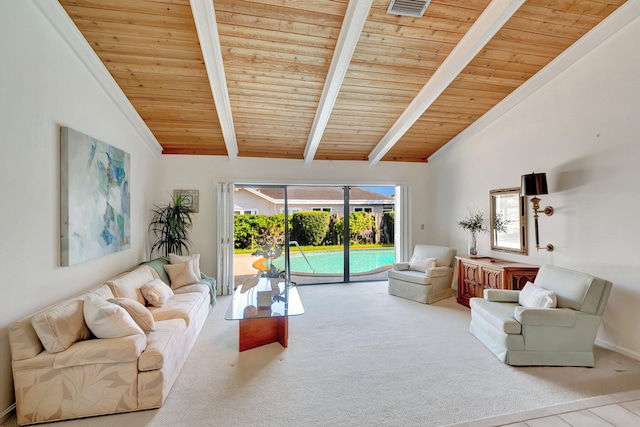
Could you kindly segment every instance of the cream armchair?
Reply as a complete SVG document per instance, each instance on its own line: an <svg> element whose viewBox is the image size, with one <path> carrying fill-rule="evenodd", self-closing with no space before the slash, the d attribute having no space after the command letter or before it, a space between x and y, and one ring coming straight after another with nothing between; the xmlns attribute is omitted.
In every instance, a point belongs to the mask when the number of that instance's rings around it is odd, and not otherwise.
<svg viewBox="0 0 640 427"><path fill-rule="evenodd" d="M452 283L456 250L448 247L422 244L415 245L413 256L409 262L401 262L394 264L393 269L388 272L389 282L388 290L389 294L413 300L419 302L429 304L439 300L453 296Z"/></svg>
<svg viewBox="0 0 640 427"><path fill-rule="evenodd" d="M557 308L539 308L521 306L524 291L484 289L484 298L470 298L471 315L470 331L502 361L510 365L525 366L594 366L593 347L602 316L612 286L611 282L585 274L548 265L542 265L533 284L545 291L553 291L551 295L557 302Z"/></svg>

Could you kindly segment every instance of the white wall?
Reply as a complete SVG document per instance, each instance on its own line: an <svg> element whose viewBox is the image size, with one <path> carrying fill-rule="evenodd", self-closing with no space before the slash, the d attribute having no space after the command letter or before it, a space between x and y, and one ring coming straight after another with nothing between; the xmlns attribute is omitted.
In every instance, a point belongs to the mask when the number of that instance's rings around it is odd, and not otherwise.
<svg viewBox="0 0 640 427"><path fill-rule="evenodd" d="M273 215L277 213L277 208L275 204L244 189L240 189L234 193L234 210L250 210L256 213L266 215Z"/></svg>
<svg viewBox="0 0 640 427"><path fill-rule="evenodd" d="M549 194L541 197L541 206L552 205L556 213L550 218L542 214L539 221L541 244L553 243L555 252L535 252L531 205L529 201L529 256L511 255L491 251L489 236L485 233L479 240L479 253L534 264L548 263L603 277L614 284L598 339L600 343L640 359L640 334L636 331L640 320L640 239L638 184L640 180L640 71L640 18L635 20L492 124L467 140L458 142L429 160L427 181L435 202L429 204L429 212L434 220L428 233L436 240L449 241L463 254L467 247L466 234L455 223L467 214L467 207L477 207L489 215L489 190L520 186L520 175L533 172L546 172L549 183Z"/></svg>
<svg viewBox="0 0 640 427"><path fill-rule="evenodd" d="M0 414L14 402L10 365L10 354L6 327L12 322L43 307L97 284L142 260L146 250L146 231L152 199L146 189L152 187L158 159L149 148L47 21L30 1L0 1L0 171L2 194L2 208L0 212L0 244L2 280L0 291ZM131 156L131 249L70 267L60 267L59 242L59 126L68 126L128 152Z"/></svg>
<svg viewBox="0 0 640 427"><path fill-rule="evenodd" d="M194 226L192 234L193 246L191 253L201 253L201 267L205 274L215 274L216 258L216 183L221 182L234 182L238 184L331 184L406 185L410 187L411 197L411 215L413 232L412 243L427 243L426 229L422 231L420 225L429 222L424 213L427 206L427 197L425 187L426 164L411 164L381 163L372 168L366 162L344 161L315 161L306 166L302 160L286 160L246 158L239 158L234 164L225 158L217 157L167 155L162 158L162 174L160 178L156 196L158 203L166 203L167 193L172 193L174 189L199 189L200 212L194 215Z"/></svg>

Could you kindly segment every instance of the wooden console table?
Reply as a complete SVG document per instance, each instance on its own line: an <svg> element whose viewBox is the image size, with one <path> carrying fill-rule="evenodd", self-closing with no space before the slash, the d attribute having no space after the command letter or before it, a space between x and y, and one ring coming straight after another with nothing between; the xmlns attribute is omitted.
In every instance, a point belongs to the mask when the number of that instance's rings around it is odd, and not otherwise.
<svg viewBox="0 0 640 427"><path fill-rule="evenodd" d="M458 291L457 302L468 307L469 307L469 299L473 297L483 297L483 290L486 288L501 289L510 289L521 290L528 281L533 282L537 274L539 266L528 264L487 257L472 258L467 256L457 256L458 281Z"/></svg>

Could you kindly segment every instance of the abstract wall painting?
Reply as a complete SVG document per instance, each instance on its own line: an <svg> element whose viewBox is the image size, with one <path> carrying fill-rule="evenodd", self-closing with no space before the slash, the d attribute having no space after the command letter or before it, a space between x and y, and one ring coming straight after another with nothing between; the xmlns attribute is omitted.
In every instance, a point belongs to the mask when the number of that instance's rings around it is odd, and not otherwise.
<svg viewBox="0 0 640 427"><path fill-rule="evenodd" d="M130 248L130 203L129 182L130 154L68 127L61 127L61 145L60 149L61 161L61 266L69 266Z"/></svg>

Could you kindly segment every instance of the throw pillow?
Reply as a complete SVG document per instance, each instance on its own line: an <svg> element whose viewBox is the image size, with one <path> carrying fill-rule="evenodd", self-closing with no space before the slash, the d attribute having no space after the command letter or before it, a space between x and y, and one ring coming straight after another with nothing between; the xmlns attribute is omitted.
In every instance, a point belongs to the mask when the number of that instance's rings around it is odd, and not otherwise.
<svg viewBox="0 0 640 427"><path fill-rule="evenodd" d="M555 308L557 305L557 299L555 294L553 291L547 290L528 281L519 294L519 304L524 307L533 308Z"/></svg>
<svg viewBox="0 0 640 427"><path fill-rule="evenodd" d="M184 256L173 254L169 254L170 264L179 264L187 262L191 260L193 263L192 268L193 266L193 271L196 277L200 280L201 274L199 264L200 254L195 254Z"/></svg>
<svg viewBox="0 0 640 427"><path fill-rule="evenodd" d="M91 294L86 296L83 307L85 322L93 334L98 338L115 338L144 333L127 312L123 308L104 299L96 295Z"/></svg>
<svg viewBox="0 0 640 427"><path fill-rule="evenodd" d="M179 288L183 286L190 285L198 282L199 278L195 274L193 270L193 260L188 261L183 263L177 264L168 264L163 266L163 267L169 276L171 281L171 288L175 289Z"/></svg>
<svg viewBox="0 0 640 427"><path fill-rule="evenodd" d="M145 332L151 332L155 330L155 324L154 319L150 311L146 307L135 300L127 298L111 298L106 300L123 308L131 317L138 326Z"/></svg>
<svg viewBox="0 0 640 427"><path fill-rule="evenodd" d="M409 265L409 269L414 271L425 272L429 268L435 267L437 258L431 258L419 257L414 255L411 259Z"/></svg>
<svg viewBox="0 0 640 427"><path fill-rule="evenodd" d="M89 338L90 333L84 320L83 311L83 300L72 300L63 303L34 316L31 320L32 325L37 335L45 349L50 353L57 353L65 350L75 342Z"/></svg>
<svg viewBox="0 0 640 427"><path fill-rule="evenodd" d="M174 295L172 289L166 284L159 279L154 279L141 287L141 291L145 299L152 305L156 307L160 307L170 298Z"/></svg>
<svg viewBox="0 0 640 427"><path fill-rule="evenodd" d="M113 296L118 297L125 297L134 299L144 305L144 299L139 289L142 284L154 279L151 267L143 265L130 272L126 272L105 283L112 289Z"/></svg>

